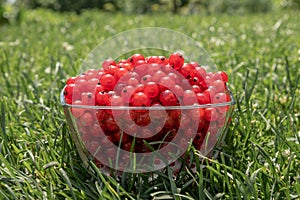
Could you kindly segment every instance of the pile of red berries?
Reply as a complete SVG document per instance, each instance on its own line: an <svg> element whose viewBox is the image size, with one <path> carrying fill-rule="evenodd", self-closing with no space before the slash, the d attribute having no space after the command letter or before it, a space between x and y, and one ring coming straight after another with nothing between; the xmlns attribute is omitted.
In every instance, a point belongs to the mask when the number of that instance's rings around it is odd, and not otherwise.
<svg viewBox="0 0 300 200"><path fill-rule="evenodd" d="M68 79L64 90L65 103L72 105L71 112L74 118L82 140L91 154L95 156L100 164L99 160L115 158L117 153L109 144L113 144L126 151L138 153L150 152L163 147L174 139L176 135L181 134L177 144L183 148L187 147L190 138L194 147L199 150L205 146L214 145L222 128L226 122L226 114L229 107L221 104L232 101L227 88L228 76L224 71L214 72L208 72L196 62L186 63L181 53L175 52L168 57L156 56L145 57L140 54L134 54L126 60L115 61L111 59L105 60L100 69L91 69L77 76ZM214 104L219 106L196 106ZM210 138L204 141L209 132ZM149 109L157 106L158 109ZM98 106L93 108L87 106ZM121 109L112 109L117 107Z"/></svg>

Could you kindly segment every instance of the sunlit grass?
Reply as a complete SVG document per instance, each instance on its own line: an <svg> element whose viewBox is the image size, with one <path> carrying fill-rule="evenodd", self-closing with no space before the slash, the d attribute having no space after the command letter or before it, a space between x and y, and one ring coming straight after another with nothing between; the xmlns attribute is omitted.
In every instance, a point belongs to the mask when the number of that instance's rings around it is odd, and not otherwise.
<svg viewBox="0 0 300 200"><path fill-rule="evenodd" d="M32 12L26 12L23 21L20 25L8 25L0 27L0 114L1 118L0 139L0 199L156 199L299 199L300 189L300 105L299 101L300 55L300 24L296 18L300 18L299 13L273 13L255 16L175 16L169 15L147 16L132 16L105 14L93 11L83 13L81 17L73 14L59 14L41 10ZM59 93L67 77L76 75L82 61L95 46L114 34L133 28L155 26L170 28L185 33L201 43L211 56L220 69L230 73L230 85L237 100L234 116L222 151L217 159L204 159L197 163L197 173L193 173L187 166L174 178L169 169L150 176L146 174L123 174L120 178L108 177L102 174L91 163L94 173L84 168L69 134L59 101Z"/></svg>

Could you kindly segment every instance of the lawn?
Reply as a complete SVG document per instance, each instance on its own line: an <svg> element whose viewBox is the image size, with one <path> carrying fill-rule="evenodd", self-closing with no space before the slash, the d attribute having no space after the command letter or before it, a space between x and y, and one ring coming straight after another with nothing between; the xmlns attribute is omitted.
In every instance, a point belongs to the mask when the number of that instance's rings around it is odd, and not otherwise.
<svg viewBox="0 0 300 200"><path fill-rule="evenodd" d="M0 137L0 199L300 199L300 89L299 85L300 73L300 14L296 12L273 12L268 14L246 15L195 16L163 15L128 16L120 14L100 13L95 11L85 12L80 16L73 14L60 14L43 10L25 11L21 24L0 25L0 113L1 120ZM230 85L237 101L233 118L226 140L226 144L217 159L206 159L202 161L203 168L199 168L197 173L194 174L184 168L175 178L168 169L150 178L146 175L123 174L121 178L108 177L97 171L92 173L84 168L69 133L59 100L59 94L67 77L77 75L81 62L96 45L113 35L132 28L153 26L166 27L183 33L200 42L212 57L219 69L227 71L230 77Z"/></svg>

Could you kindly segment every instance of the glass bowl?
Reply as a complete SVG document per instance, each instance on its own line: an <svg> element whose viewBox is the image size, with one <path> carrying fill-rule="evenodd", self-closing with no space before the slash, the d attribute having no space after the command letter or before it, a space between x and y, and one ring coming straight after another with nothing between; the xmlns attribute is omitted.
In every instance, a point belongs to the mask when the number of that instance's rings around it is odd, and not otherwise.
<svg viewBox="0 0 300 200"><path fill-rule="evenodd" d="M214 149L220 147L226 134L231 118L235 100L230 90L226 86L226 92L229 98L228 102L197 105L171 106L153 106L149 107L119 106L92 106L68 104L65 100L64 95L64 88L61 93L60 99L71 135L80 156L86 166L90 160L94 162L98 168L108 174L112 169L121 172L130 172L135 173L150 172L162 169L169 165L178 168L178 164L189 161L189 157L186 152L193 148L197 150L202 156L211 156ZM213 111L217 111L216 115Z"/></svg>

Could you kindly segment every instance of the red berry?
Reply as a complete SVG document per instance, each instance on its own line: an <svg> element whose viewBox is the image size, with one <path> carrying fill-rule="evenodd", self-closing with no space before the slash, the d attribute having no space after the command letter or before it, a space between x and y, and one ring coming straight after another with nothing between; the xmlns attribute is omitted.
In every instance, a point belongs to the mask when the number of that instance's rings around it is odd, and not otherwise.
<svg viewBox="0 0 300 200"><path fill-rule="evenodd" d="M152 81L152 76L150 75L146 75L142 77L140 81L140 83L144 84Z"/></svg>
<svg viewBox="0 0 300 200"><path fill-rule="evenodd" d="M66 84L74 84L76 80L76 77L70 77L66 82Z"/></svg>
<svg viewBox="0 0 300 200"><path fill-rule="evenodd" d="M114 74L114 77L118 80L125 74L129 71L125 68L120 68L116 70Z"/></svg>
<svg viewBox="0 0 300 200"><path fill-rule="evenodd" d="M159 93L159 87L156 83L152 82L147 82L149 83L146 83L144 88L144 92L147 96L151 98L155 98Z"/></svg>
<svg viewBox="0 0 300 200"><path fill-rule="evenodd" d="M228 98L227 100L227 95L224 93L218 93L214 96L213 101L213 103L223 103L227 102Z"/></svg>
<svg viewBox="0 0 300 200"><path fill-rule="evenodd" d="M184 59L182 55L180 53L176 52L176 53L171 54L169 58L169 63L173 68L177 70L181 68L182 67L184 63Z"/></svg>
<svg viewBox="0 0 300 200"><path fill-rule="evenodd" d="M129 57L127 61L133 64L134 65L135 65L137 61L141 60L144 61L145 59L143 55L141 54L136 54L132 55L131 57Z"/></svg>
<svg viewBox="0 0 300 200"><path fill-rule="evenodd" d="M159 86L160 86L162 90L166 90L167 89L172 90L174 88L175 84L175 83L170 77L166 76L166 77L161 78L159 82Z"/></svg>
<svg viewBox="0 0 300 200"><path fill-rule="evenodd" d="M71 104L73 99L73 91L75 86L74 84L70 84L66 86L64 90L64 96L67 103Z"/></svg>
<svg viewBox="0 0 300 200"><path fill-rule="evenodd" d="M98 92L100 93L96 93L96 105L100 105L98 106L104 105L108 105L109 99L110 97L107 93L103 92Z"/></svg>
<svg viewBox="0 0 300 200"><path fill-rule="evenodd" d="M226 87L225 83L221 80L216 80L213 82L213 86L215 86L216 92L224 92Z"/></svg>
<svg viewBox="0 0 300 200"><path fill-rule="evenodd" d="M134 79L133 77L129 79L127 83L127 84L135 87L136 86L140 83L139 82L135 77Z"/></svg>
<svg viewBox="0 0 300 200"><path fill-rule="evenodd" d="M92 126L94 124L95 120L93 116L90 112L85 112L80 118L81 122L83 125L84 126Z"/></svg>
<svg viewBox="0 0 300 200"><path fill-rule="evenodd" d="M102 64L102 68L105 69L109 66L112 65L116 66L116 62L112 59L109 59L105 60Z"/></svg>
<svg viewBox="0 0 300 200"><path fill-rule="evenodd" d="M174 86L172 91L173 91L175 95L176 93L176 96L181 97L183 96L183 89L180 85L176 85Z"/></svg>
<svg viewBox="0 0 300 200"><path fill-rule="evenodd" d="M167 90L163 91L160 95L160 99L161 103L165 106L173 106L177 105L177 103L178 99L176 97L174 93L173 94L170 90Z"/></svg>
<svg viewBox="0 0 300 200"><path fill-rule="evenodd" d="M135 93L132 98L131 101L132 105L135 106L150 106L150 100L148 96L145 93L141 92L137 92L139 93Z"/></svg>
<svg viewBox="0 0 300 200"><path fill-rule="evenodd" d="M130 101L130 99L135 90L135 88L133 86L129 85L125 87L124 87L121 92L121 96L124 102L129 103Z"/></svg>
<svg viewBox="0 0 300 200"><path fill-rule="evenodd" d="M108 67L104 68L104 73L114 75L114 74L116 71L116 70L120 69L118 67L113 65L109 65Z"/></svg>
<svg viewBox="0 0 300 200"><path fill-rule="evenodd" d="M94 95L90 92L86 92L88 93L82 93L82 104L85 105L91 106L95 105L95 100Z"/></svg>
<svg viewBox="0 0 300 200"><path fill-rule="evenodd" d="M105 90L113 90L115 86L116 82L115 77L110 74L105 74L107 75L103 75L100 80L101 85L102 85Z"/></svg>
<svg viewBox="0 0 300 200"><path fill-rule="evenodd" d="M152 81L156 83L160 83L159 82L161 79L162 78L166 76L166 75L163 71L159 70L160 71L155 72L152 77Z"/></svg>
<svg viewBox="0 0 300 200"><path fill-rule="evenodd" d="M197 100L195 93L191 90L186 90L185 92L184 90L183 99L183 104L186 105L192 105L198 103Z"/></svg>
<svg viewBox="0 0 300 200"><path fill-rule="evenodd" d="M83 115L85 111L83 108L79 108L73 107L72 106L71 111L73 115L73 116L77 118ZM73 102L73 105L78 105L78 106L82 105L82 102L79 100L77 100Z"/></svg>
<svg viewBox="0 0 300 200"><path fill-rule="evenodd" d="M208 108L205 108L204 111L204 119L208 121L214 121L218 119L218 114L215 108L211 108L212 107Z"/></svg>
<svg viewBox="0 0 300 200"><path fill-rule="evenodd" d="M200 105L208 104L212 103L211 102L210 96L205 93L198 93L196 94L198 102Z"/></svg>
<svg viewBox="0 0 300 200"><path fill-rule="evenodd" d="M194 66L192 64L188 63L184 63L180 70L180 73L186 78L190 78L192 70L194 69Z"/></svg>
<svg viewBox="0 0 300 200"><path fill-rule="evenodd" d="M226 72L222 71L220 71L216 73L213 78L216 80L223 80L224 82L228 82L228 74L227 76Z"/></svg>

